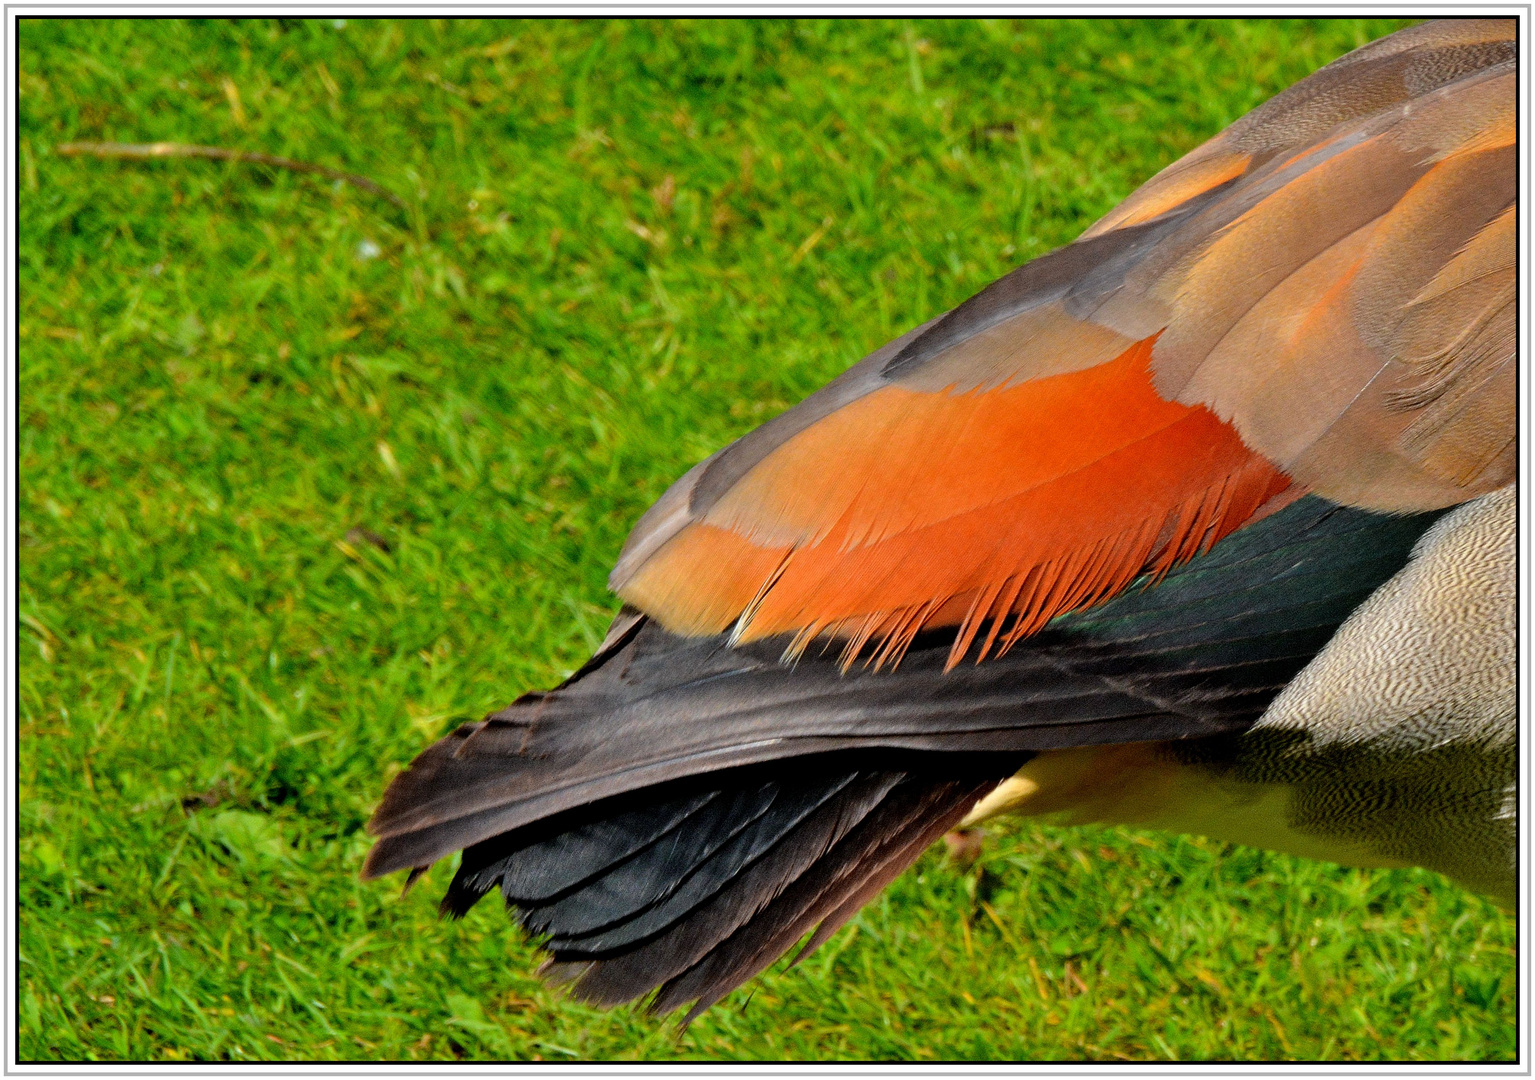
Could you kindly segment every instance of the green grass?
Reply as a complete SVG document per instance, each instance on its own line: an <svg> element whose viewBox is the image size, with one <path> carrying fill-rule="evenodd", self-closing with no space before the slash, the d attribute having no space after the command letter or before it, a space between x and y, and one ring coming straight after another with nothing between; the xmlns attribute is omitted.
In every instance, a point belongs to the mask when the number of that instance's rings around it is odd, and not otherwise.
<svg viewBox="0 0 1535 1080"><path fill-rule="evenodd" d="M1398 22L374 23L29 21L21 25L20 1052L21 1059L874 1058L1494 1059L1517 1054L1515 922L1427 872L1356 872L1192 839L1109 830L1001 826L968 871L932 852L804 967L758 978L678 1037L675 1021L575 1005L536 982L536 953L489 901L460 924L435 919L446 863L403 900L396 880L360 883L365 821L386 780L444 730L557 680L587 655L615 607L603 580L632 521L687 466L799 399L867 351L1077 233L1154 171L1313 69ZM58 157L55 145L73 139L198 142L278 154L365 174L400 194L408 208L308 175L203 161L122 162Z"/></svg>

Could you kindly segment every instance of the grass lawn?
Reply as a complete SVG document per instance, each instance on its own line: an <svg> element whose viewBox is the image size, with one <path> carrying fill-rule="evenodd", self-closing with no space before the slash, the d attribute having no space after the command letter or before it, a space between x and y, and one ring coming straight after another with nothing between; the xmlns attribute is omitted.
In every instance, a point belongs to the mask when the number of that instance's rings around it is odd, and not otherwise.
<svg viewBox="0 0 1535 1080"><path fill-rule="evenodd" d="M1000 826L968 870L933 851L803 967L758 978L678 1036L675 1020L574 1005L535 980L536 952L490 900L459 924L434 917L452 866L442 863L403 900L398 879L361 884L365 822L387 779L445 730L558 680L587 656L616 606L603 580L633 520L688 466L799 399L874 347L1073 236L1155 171L1300 77L1400 22L387 22L331 21L25 21L20 29L20 1057L24 1059L1512 1059L1517 1051L1515 921L1426 871L1353 871L1195 839L1111 830ZM66 140L179 141L266 152L366 175L399 195L403 209L352 185L258 166L201 160L109 161L57 155Z"/></svg>

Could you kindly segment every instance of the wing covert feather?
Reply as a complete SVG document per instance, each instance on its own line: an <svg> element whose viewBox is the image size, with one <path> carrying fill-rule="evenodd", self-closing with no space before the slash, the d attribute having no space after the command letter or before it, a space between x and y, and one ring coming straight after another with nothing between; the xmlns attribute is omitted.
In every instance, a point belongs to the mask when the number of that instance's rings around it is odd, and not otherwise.
<svg viewBox="0 0 1535 1080"><path fill-rule="evenodd" d="M1415 27L1347 55L1268 102L1151 180L1074 243L1016 270L950 312L884 347L823 390L692 470L637 526L610 581L621 597L680 634L714 634L730 628L737 643L793 632L792 656L823 635L841 640L846 662L893 663L923 627L960 626L953 662L979 638L981 658L1000 652L1059 613L1105 600L1142 572L1161 572L1235 530L1291 484L1348 505L1398 512L1446 507L1505 485L1513 472L1514 22L1464 19Z"/></svg>

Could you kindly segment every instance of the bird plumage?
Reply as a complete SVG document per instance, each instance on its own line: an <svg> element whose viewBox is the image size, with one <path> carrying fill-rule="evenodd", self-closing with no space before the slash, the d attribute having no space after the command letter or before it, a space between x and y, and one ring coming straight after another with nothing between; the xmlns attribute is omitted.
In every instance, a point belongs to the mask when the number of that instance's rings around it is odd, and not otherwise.
<svg viewBox="0 0 1535 1080"><path fill-rule="evenodd" d="M952 824L996 811L1048 812L1204 832L1365 865L1426 864L1507 899L1512 885L1514 341L1514 52L1511 21L1466 20L1421 25L1355 51L1270 101L1149 181L1073 244L1033 261L855 365L823 390L691 469L636 525L610 580L627 605L597 655L567 682L448 735L393 781L375 818L367 875L417 868L465 851L443 909L457 914L496 887L585 998L611 1004L656 990L655 1007L708 1006L814 929L816 946Z"/></svg>

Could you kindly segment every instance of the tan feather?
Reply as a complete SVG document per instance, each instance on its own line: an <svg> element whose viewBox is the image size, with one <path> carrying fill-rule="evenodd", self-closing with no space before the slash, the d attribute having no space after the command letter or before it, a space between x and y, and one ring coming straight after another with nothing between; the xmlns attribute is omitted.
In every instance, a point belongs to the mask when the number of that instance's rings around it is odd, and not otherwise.
<svg viewBox="0 0 1535 1080"><path fill-rule="evenodd" d="M1513 461L1504 451L1513 431L1511 383L1494 375L1513 355L1512 281L1496 277L1497 268L1512 265L1513 228L1509 205L1514 191L1513 71L1499 69L1456 83L1279 164L1273 177L1253 176L1251 204L1147 286L1171 307L1170 325L1154 350L1158 389L1187 404L1206 404L1298 482L1331 499L1377 509L1406 510L1451 505L1509 482Z"/></svg>

